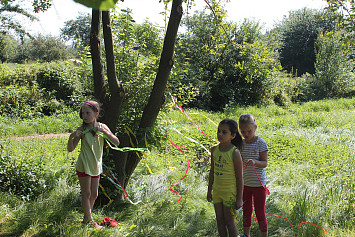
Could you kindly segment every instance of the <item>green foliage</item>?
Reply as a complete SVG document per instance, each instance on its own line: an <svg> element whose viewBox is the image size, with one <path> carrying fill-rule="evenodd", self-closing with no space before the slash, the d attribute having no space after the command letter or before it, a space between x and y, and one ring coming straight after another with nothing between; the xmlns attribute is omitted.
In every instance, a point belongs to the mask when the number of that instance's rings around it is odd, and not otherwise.
<svg viewBox="0 0 355 237"><path fill-rule="evenodd" d="M0 92L0 114L4 116L9 116L25 118L32 118L37 116L53 114L59 111L63 111L68 106L76 108L85 94L90 96L92 88L90 83L84 83L89 80L89 71L85 71L86 66L84 64L78 71L78 67L69 62L59 63L46 64L20 65L15 65L14 70L5 65L0 65L0 83L1 87Z"/></svg>
<svg viewBox="0 0 355 237"><path fill-rule="evenodd" d="M117 0L75 0L75 2L79 3L91 8L98 10L108 11L109 10L112 8L114 8L114 5L119 1Z"/></svg>
<svg viewBox="0 0 355 237"><path fill-rule="evenodd" d="M241 26L234 24L225 22L223 16L217 16L200 12L183 21L189 31L180 35L176 51L177 65L172 79L180 82L186 85L191 85L196 88L199 92L195 100L188 105L194 107L217 111L222 111L228 103L233 105L237 104L242 105L259 103L269 96L273 74L279 67L274 49L275 45L271 39L262 36L261 32L261 28L258 23L245 20Z"/></svg>
<svg viewBox="0 0 355 237"><path fill-rule="evenodd" d="M162 40L160 36L160 30L156 27L146 22L141 25L137 25L132 18L130 10L122 10L119 12L115 12L112 18L112 23L114 44L117 79L123 84L126 97L124 101L121 115L119 123L119 131L124 132L124 126L127 126L134 130L138 127L140 120L141 112L146 104L152 88L155 79L159 61L158 58L158 53L161 49L162 45Z"/></svg>
<svg viewBox="0 0 355 237"><path fill-rule="evenodd" d="M2 63L10 61L13 59L14 55L16 55L16 50L17 44L16 40L11 37L11 36L4 34L0 34L0 60Z"/></svg>
<svg viewBox="0 0 355 237"><path fill-rule="evenodd" d="M46 92L53 95L57 100L69 101L72 96L77 96L83 92L80 81L80 76L77 72L77 68L73 66L70 66L68 61L67 65L59 64L51 64L53 65L48 64L38 70L36 80L38 84L41 88L45 88Z"/></svg>
<svg viewBox="0 0 355 237"><path fill-rule="evenodd" d="M341 30L342 34L342 39L345 41L354 43L355 21L355 2L350 0L327 0L328 7L327 8L329 11L333 13L330 17L329 19L335 22L336 22L338 28Z"/></svg>
<svg viewBox="0 0 355 237"><path fill-rule="evenodd" d="M61 28L61 37L66 41L70 40L73 42L73 46L79 49L86 46L90 46L90 42L91 22L91 15L88 13L84 14L82 13L74 20L69 20L64 23L65 24L63 28Z"/></svg>
<svg viewBox="0 0 355 237"><path fill-rule="evenodd" d="M39 35L33 38L25 40L25 42L19 45L18 54L15 62L33 61L46 62L56 61L69 59L69 58L73 57L73 51L67 46L66 46L64 42L58 38L51 36L45 36Z"/></svg>
<svg viewBox="0 0 355 237"><path fill-rule="evenodd" d="M340 33L329 33L325 35L319 34L316 44L317 48L317 52L315 65L316 71L314 81L310 83L315 95L312 99L320 99L328 97L340 97L348 95L351 93L355 93L355 74L353 70L355 66L354 60L349 60L349 46L342 44L341 40Z"/></svg>
<svg viewBox="0 0 355 237"><path fill-rule="evenodd" d="M314 64L316 59L315 50L315 43L319 32L331 31L334 27L330 21L321 18L327 14L324 12L305 8L303 9L289 12L289 16L285 17L281 23L274 30L278 31L279 36L278 37L283 44L280 50L280 61L283 68L288 72L298 76L307 73L313 74L315 71Z"/></svg>
<svg viewBox="0 0 355 237"><path fill-rule="evenodd" d="M9 192L24 197L28 197L30 198L36 196L46 190L47 185L45 179L45 174L43 168L43 162L40 160L34 161L28 161L25 159L17 160L12 157L8 155L4 154L3 144L0 143L0 183L1 191L5 192Z"/></svg>

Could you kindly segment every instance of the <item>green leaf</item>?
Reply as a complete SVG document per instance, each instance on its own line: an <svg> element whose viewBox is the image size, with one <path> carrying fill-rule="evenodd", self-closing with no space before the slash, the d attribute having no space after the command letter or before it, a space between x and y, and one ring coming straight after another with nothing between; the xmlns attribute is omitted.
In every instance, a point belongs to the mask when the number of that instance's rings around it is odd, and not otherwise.
<svg viewBox="0 0 355 237"><path fill-rule="evenodd" d="M101 10L105 11L110 9L114 7L115 3L117 3L118 0L73 0L76 2L86 6L97 10Z"/></svg>

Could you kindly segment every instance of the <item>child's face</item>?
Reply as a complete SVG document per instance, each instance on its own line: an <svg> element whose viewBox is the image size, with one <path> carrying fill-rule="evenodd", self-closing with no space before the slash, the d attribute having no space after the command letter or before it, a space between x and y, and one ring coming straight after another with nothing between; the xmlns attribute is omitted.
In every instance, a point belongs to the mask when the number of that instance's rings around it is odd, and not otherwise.
<svg viewBox="0 0 355 237"><path fill-rule="evenodd" d="M236 134L232 134L228 125L226 124L219 124L217 134L217 138L220 143L229 143L235 138Z"/></svg>
<svg viewBox="0 0 355 237"><path fill-rule="evenodd" d="M95 123L98 116L98 112L94 112L92 108L88 105L83 105L81 112L81 116L83 120L83 122L87 124L91 124Z"/></svg>
<svg viewBox="0 0 355 237"><path fill-rule="evenodd" d="M253 124L240 124L239 127L241 133L244 138L245 138L246 142L253 142L253 141L255 137L255 130L256 132L257 125Z"/></svg>

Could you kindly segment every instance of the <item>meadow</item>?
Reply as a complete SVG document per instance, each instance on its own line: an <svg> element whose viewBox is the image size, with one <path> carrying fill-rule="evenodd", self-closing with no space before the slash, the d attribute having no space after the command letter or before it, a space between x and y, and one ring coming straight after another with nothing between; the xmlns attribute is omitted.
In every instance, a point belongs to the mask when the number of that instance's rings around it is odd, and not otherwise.
<svg viewBox="0 0 355 237"><path fill-rule="evenodd" d="M80 200L80 188L73 170L78 153L78 149L71 153L66 152L67 137L42 138L36 137L22 138L31 135L53 133L67 133L72 131L81 123L77 113L71 113L28 120L1 117L0 122L0 180L2 184L0 195L0 236L218 236L213 207L206 199L209 159L207 151L215 142L217 123L225 117L237 119L241 113L250 113L255 116L258 124L257 134L266 140L269 150L268 165L266 169L270 194L267 199L266 211L269 224L269 236L355 236L355 98L325 100L280 107L275 105L229 108L223 113L210 113L198 110L185 110L193 122L179 110L174 108L159 115L159 126L164 134L185 152L184 155L162 136L158 147L148 144L150 152L139 164L133 175L127 188L131 201L140 203L133 205L125 199L115 198L108 191L107 196L115 200L108 206L109 200L102 192L95 206L93 216L97 222L106 217L115 219L120 224L116 227L99 230L81 224L82 214ZM181 202L177 203L179 197L169 190L170 186L181 180L190 161L190 165L186 176L182 182L172 188L182 195ZM236 217L240 234L242 230L242 216L240 212ZM259 236L257 223L253 221L252 236ZM112 185L103 175L101 182L107 186ZM210 137L205 136L200 129Z"/></svg>

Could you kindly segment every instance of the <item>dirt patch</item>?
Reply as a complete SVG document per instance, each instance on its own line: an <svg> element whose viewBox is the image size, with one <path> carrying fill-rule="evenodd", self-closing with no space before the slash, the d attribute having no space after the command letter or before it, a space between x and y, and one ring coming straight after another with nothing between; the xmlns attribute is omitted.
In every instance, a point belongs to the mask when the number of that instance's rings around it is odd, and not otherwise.
<svg viewBox="0 0 355 237"><path fill-rule="evenodd" d="M70 133L63 133L59 134L51 133L50 134L34 135L18 137L11 137L11 139L21 140L36 139L47 139L52 138L69 137L70 135Z"/></svg>

